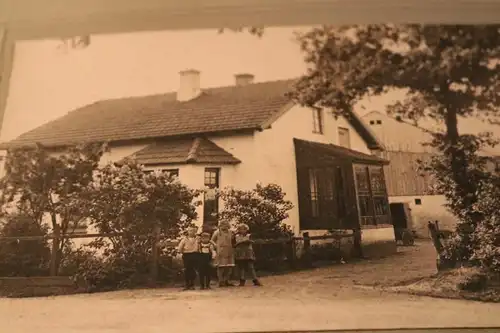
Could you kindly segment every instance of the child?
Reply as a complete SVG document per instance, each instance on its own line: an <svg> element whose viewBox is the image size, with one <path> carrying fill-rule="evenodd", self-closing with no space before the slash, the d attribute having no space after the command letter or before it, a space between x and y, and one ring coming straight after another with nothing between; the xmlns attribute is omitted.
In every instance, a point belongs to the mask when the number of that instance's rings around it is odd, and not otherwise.
<svg viewBox="0 0 500 333"><path fill-rule="evenodd" d="M248 225L244 224L239 224L237 227L237 231L235 237L235 258L236 266L240 280L240 286L244 286L246 281L245 276L247 272L252 279L254 286L263 286L260 282L257 277L254 266L255 256L252 244L250 237Z"/></svg>
<svg viewBox="0 0 500 333"><path fill-rule="evenodd" d="M210 289L210 279L212 267L211 266L212 259L215 257L215 244L211 241L209 232L202 232L200 239L200 244L199 264L198 269L201 287L201 289Z"/></svg>
<svg viewBox="0 0 500 333"><path fill-rule="evenodd" d="M231 276L232 270L235 265L234 261L233 246L232 242L233 238L232 232L230 230L230 226L228 222L220 222L218 228L212 236L212 241L216 246L216 251L217 253L215 263L216 263L219 286L222 287L233 286L229 281Z"/></svg>
<svg viewBox="0 0 500 333"><path fill-rule="evenodd" d="M196 277L196 270L200 247L199 243L199 239L196 234L197 230L195 227L189 227L186 236L183 238L181 240L178 247L178 251L182 256L184 267L185 281L185 285L184 290L194 290L194 286Z"/></svg>

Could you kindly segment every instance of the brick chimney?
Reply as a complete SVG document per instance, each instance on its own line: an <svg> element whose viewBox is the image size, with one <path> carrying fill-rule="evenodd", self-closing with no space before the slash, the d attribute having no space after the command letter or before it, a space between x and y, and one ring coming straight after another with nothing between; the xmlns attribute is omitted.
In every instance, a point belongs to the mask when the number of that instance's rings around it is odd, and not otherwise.
<svg viewBox="0 0 500 333"><path fill-rule="evenodd" d="M188 69L180 72L180 83L179 88L177 94L177 101L188 101L193 99L197 97L201 94L200 81L200 72L196 70L192 69Z"/></svg>
<svg viewBox="0 0 500 333"><path fill-rule="evenodd" d="M246 73L242 73L240 74L236 74L235 77L235 82L236 86L244 86L250 84L252 84L254 79L254 75Z"/></svg>

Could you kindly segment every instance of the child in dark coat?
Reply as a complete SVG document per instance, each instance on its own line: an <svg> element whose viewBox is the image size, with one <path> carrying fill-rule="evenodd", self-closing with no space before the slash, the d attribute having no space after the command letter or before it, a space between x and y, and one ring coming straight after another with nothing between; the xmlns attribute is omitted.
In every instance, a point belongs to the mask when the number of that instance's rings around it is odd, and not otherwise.
<svg viewBox="0 0 500 333"><path fill-rule="evenodd" d="M199 275L201 287L201 289L210 289L210 285L212 266L212 262L215 256L215 244L211 241L209 232L203 232L200 236L200 244L198 268Z"/></svg>
<svg viewBox="0 0 500 333"><path fill-rule="evenodd" d="M182 256L184 266L185 284L184 290L195 290L196 268L197 268L199 259L200 243L199 239L196 234L197 230L195 227L190 227L187 231L186 236L182 238L178 246L178 251Z"/></svg>
<svg viewBox="0 0 500 333"><path fill-rule="evenodd" d="M261 283L257 277L256 272L254 266L255 256L249 232L249 227L245 224L239 224L237 227L237 231L235 235L235 248L234 252L235 262L237 270L240 280L240 286L244 286L246 281L246 273L251 278L255 286L261 286Z"/></svg>

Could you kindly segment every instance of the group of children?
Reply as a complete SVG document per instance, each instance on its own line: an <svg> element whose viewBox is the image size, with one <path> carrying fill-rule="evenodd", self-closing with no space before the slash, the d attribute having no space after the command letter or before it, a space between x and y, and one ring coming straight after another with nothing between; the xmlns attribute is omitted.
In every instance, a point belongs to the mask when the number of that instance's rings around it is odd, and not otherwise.
<svg viewBox="0 0 500 333"><path fill-rule="evenodd" d="M198 236L196 227L189 228L185 237L181 239L178 247L178 251L182 256L184 266L185 282L185 290L194 290L196 277L198 271L201 289L210 289L211 273L212 267L216 267L219 287L223 287L234 286L230 282L234 267L236 268L240 281L239 285L244 287L246 280L246 274L250 275L254 285L262 286L256 274L254 266L255 256L249 232L249 227L245 224L239 224L234 235L230 228L229 222L221 222L218 228L211 237L208 232L203 232Z"/></svg>

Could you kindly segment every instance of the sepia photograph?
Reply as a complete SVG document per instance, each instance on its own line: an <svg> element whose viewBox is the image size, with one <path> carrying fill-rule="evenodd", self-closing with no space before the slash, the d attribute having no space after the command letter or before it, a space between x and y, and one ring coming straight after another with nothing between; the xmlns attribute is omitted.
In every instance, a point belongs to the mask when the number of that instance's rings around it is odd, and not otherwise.
<svg viewBox="0 0 500 333"><path fill-rule="evenodd" d="M323 22L300 24L248 24L211 27L153 28L153 18L141 28L138 17L120 25L97 23L84 30L85 16L67 16L68 24L33 15L33 26L20 19L0 24L0 326L2 332L298 332L442 332L500 332L500 23L372 22Z"/></svg>

